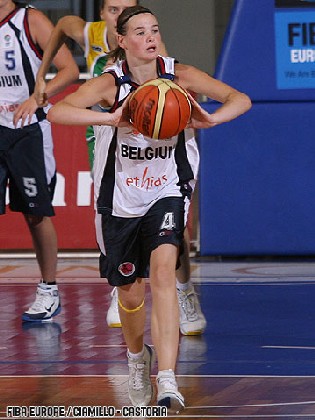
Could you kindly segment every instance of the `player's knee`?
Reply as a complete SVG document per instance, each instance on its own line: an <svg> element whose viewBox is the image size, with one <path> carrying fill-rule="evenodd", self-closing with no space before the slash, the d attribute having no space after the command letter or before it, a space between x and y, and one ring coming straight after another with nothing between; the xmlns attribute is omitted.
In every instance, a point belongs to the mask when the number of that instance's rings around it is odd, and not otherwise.
<svg viewBox="0 0 315 420"><path fill-rule="evenodd" d="M159 265L161 266L156 267L156 269L151 271L150 274L150 279L153 287L156 287L161 290L167 290L168 288L172 288L173 284L175 281L175 267L173 264L172 266L164 264Z"/></svg>
<svg viewBox="0 0 315 420"><path fill-rule="evenodd" d="M34 215L24 214L24 219L25 217L26 222L30 228L34 228L39 225L39 224L43 222L44 218L44 216Z"/></svg>
<svg viewBox="0 0 315 420"><path fill-rule="evenodd" d="M136 312L141 309L144 305L145 291L145 283L143 279L138 279L133 283L128 285L122 286L118 288L118 297L119 297L118 301L120 308L126 312Z"/></svg>

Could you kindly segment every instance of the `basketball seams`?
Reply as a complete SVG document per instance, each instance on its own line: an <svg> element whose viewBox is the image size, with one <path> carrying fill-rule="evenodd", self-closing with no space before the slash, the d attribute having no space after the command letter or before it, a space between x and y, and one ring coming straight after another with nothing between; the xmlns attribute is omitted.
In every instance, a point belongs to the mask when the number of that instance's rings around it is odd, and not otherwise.
<svg viewBox="0 0 315 420"><path fill-rule="evenodd" d="M177 102L179 111L178 125L176 129L176 132L181 131L181 121L182 111L180 106L180 102L176 92L173 88L172 91L172 93L174 96Z"/></svg>
<svg viewBox="0 0 315 420"><path fill-rule="evenodd" d="M158 139L159 137L160 132L162 124L162 120L164 113L164 108L166 97L167 92L171 89L170 88L167 83L162 83L158 85L158 91L159 93L158 98L157 111L155 119L154 129L152 135L153 138Z"/></svg>
<svg viewBox="0 0 315 420"><path fill-rule="evenodd" d="M129 103L130 111L131 121L137 130L145 136L155 139L168 139L176 135L185 128L190 117L191 113L191 104L185 90L171 80L159 78L147 82L140 86L131 94Z"/></svg>

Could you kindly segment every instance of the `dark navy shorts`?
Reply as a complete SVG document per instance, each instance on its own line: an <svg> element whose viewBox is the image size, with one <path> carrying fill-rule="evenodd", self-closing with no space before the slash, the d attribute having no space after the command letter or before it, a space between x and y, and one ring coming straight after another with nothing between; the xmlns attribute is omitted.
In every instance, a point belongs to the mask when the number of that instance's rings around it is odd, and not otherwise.
<svg viewBox="0 0 315 420"><path fill-rule="evenodd" d="M107 214L102 214L102 230L106 254L101 254L100 261L100 271L101 277L107 278L110 285L115 286L120 286L132 283L139 277L142 278L148 277L148 269L150 260L151 252L160 245L165 244L172 244L179 248L181 253L183 242L184 222L185 218L184 199L181 197L167 197L156 202L144 216L135 218L125 218L117 217Z"/></svg>
<svg viewBox="0 0 315 420"><path fill-rule="evenodd" d="M20 129L11 129L6 127L0 126L0 215L5 213L6 196L7 186L9 189L9 204L11 210L28 214L42 216L54 216L54 211L52 206L52 202L56 181L56 174L55 161L53 156L50 124L46 120Z"/></svg>

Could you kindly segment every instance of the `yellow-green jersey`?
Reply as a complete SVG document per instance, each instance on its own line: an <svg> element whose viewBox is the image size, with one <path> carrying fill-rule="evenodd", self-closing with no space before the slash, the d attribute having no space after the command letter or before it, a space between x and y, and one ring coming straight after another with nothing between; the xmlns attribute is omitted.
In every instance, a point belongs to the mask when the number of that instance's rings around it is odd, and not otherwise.
<svg viewBox="0 0 315 420"><path fill-rule="evenodd" d="M107 55L110 50L107 41L107 27L105 21L101 21L97 22L87 22L84 30L85 50L85 56L88 69L92 77L100 75L107 61Z"/></svg>
<svg viewBox="0 0 315 420"><path fill-rule="evenodd" d="M97 22L87 22L84 30L85 48L85 56L88 69L92 78L100 75L107 63L108 59L109 46L107 42L107 29L106 22L102 21ZM94 146L95 138L93 126L88 126L86 132L86 138L88 146L89 161L91 170L93 166L94 156Z"/></svg>

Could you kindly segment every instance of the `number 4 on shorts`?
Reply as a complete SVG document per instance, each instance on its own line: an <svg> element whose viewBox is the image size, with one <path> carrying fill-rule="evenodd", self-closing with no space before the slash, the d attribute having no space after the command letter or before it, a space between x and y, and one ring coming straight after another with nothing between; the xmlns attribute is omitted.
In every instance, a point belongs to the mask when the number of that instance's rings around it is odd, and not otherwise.
<svg viewBox="0 0 315 420"><path fill-rule="evenodd" d="M167 212L169 213L165 213L164 216L160 229L161 230L172 230L176 225L174 219L174 213L172 212Z"/></svg>

